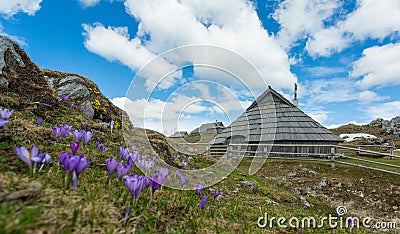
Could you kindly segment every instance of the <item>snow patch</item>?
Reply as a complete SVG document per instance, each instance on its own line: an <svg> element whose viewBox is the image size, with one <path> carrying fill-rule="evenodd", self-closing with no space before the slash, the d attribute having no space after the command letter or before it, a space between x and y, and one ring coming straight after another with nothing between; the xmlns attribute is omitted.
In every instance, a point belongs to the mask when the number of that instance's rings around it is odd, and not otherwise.
<svg viewBox="0 0 400 234"><path fill-rule="evenodd" d="M346 141L346 142L350 142L356 140L361 140L363 138L367 139L372 138L370 139L374 138L378 138L375 136L370 134L362 133L358 133L354 134L340 134L339 137L340 137Z"/></svg>

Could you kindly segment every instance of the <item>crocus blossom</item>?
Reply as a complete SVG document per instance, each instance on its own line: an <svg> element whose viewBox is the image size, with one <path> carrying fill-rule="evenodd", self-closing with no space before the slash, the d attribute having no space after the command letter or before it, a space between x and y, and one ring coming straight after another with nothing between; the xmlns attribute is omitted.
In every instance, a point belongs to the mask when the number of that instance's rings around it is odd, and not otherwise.
<svg viewBox="0 0 400 234"><path fill-rule="evenodd" d="M86 131L82 131L83 134L82 135L83 141L85 146L86 146L89 140L93 137L93 133L89 131L85 132Z"/></svg>
<svg viewBox="0 0 400 234"><path fill-rule="evenodd" d="M109 175L109 181L111 181L113 171L116 170L119 164L117 160L114 158L110 158L106 160L106 165Z"/></svg>
<svg viewBox="0 0 400 234"><path fill-rule="evenodd" d="M200 208L203 209L205 208L207 201L207 197L204 195L201 200L200 203Z"/></svg>
<svg viewBox="0 0 400 234"><path fill-rule="evenodd" d="M141 176L130 174L131 175L124 176L124 182L126 187L127 187L131 194L134 199L139 197L140 194L143 188L144 182L144 178L145 177Z"/></svg>
<svg viewBox="0 0 400 234"><path fill-rule="evenodd" d="M110 124L111 134L113 129L115 124L115 123L112 119L111 121Z"/></svg>
<svg viewBox="0 0 400 234"><path fill-rule="evenodd" d="M126 160L127 160L130 155L129 149L128 148L120 147L120 155L121 159Z"/></svg>
<svg viewBox="0 0 400 234"><path fill-rule="evenodd" d="M168 176L168 169L166 168L160 168L159 171L155 171L153 174L152 179L152 194L154 194L156 190L160 188L163 183L164 185L164 183Z"/></svg>
<svg viewBox="0 0 400 234"><path fill-rule="evenodd" d="M38 126L43 122L43 118L42 117L38 117L37 121L36 122L37 127Z"/></svg>
<svg viewBox="0 0 400 234"><path fill-rule="evenodd" d="M45 163L49 161L51 162L51 157L43 152L39 153L38 147L35 143L32 147L31 152L30 152L24 147L19 147L15 146L13 147L16 152L17 156L28 165L29 168L33 167L32 166L32 162L39 164Z"/></svg>
<svg viewBox="0 0 400 234"><path fill-rule="evenodd" d="M88 127L88 122L86 122L82 125L85 127Z"/></svg>
<svg viewBox="0 0 400 234"><path fill-rule="evenodd" d="M221 190L215 190L214 195L214 199L215 199L221 194L220 191Z"/></svg>
<svg viewBox="0 0 400 234"><path fill-rule="evenodd" d="M0 127L4 126L8 123L8 119L2 118L0 120Z"/></svg>
<svg viewBox="0 0 400 234"><path fill-rule="evenodd" d="M72 109L76 106L72 103L70 105L71 110Z"/></svg>
<svg viewBox="0 0 400 234"><path fill-rule="evenodd" d="M77 154L75 153L79 150L80 146L79 142L71 142L70 145L71 150L73 154Z"/></svg>
<svg viewBox="0 0 400 234"><path fill-rule="evenodd" d="M75 176L73 182L73 188L75 188L77 187L77 183L79 176L90 164L90 158L84 157L82 153L79 157L79 161L76 167L75 172ZM76 157L78 156L73 156Z"/></svg>
<svg viewBox="0 0 400 234"><path fill-rule="evenodd" d="M63 152L60 155L60 164L63 165L64 169L71 175L73 175L73 188L76 188L79 175L90 165L90 159L85 157L83 154L79 155L73 156L69 153Z"/></svg>
<svg viewBox="0 0 400 234"><path fill-rule="evenodd" d="M67 137L72 129L72 126L70 125L67 125L60 127L60 136L63 138Z"/></svg>
<svg viewBox="0 0 400 234"><path fill-rule="evenodd" d="M201 191L202 193L203 186L201 184L197 184L196 187L196 195L200 195Z"/></svg>
<svg viewBox="0 0 400 234"><path fill-rule="evenodd" d="M73 131L72 132L73 138L75 142L80 142L78 141L82 138L83 134L81 130L75 130Z"/></svg>
<svg viewBox="0 0 400 234"><path fill-rule="evenodd" d="M186 182L186 177L181 176L180 179L180 183L182 188L183 188Z"/></svg>
<svg viewBox="0 0 400 234"><path fill-rule="evenodd" d="M53 131L55 137L58 137L59 136L61 132L60 128L59 128L54 127L50 129Z"/></svg>
<svg viewBox="0 0 400 234"><path fill-rule="evenodd" d="M131 166L127 164L120 163L117 168L117 172L118 178L119 181L122 177L123 176L127 174L131 168Z"/></svg>
<svg viewBox="0 0 400 234"><path fill-rule="evenodd" d="M0 114L3 119L9 119L9 118L12 114L14 111L15 110L3 109L0 108Z"/></svg>

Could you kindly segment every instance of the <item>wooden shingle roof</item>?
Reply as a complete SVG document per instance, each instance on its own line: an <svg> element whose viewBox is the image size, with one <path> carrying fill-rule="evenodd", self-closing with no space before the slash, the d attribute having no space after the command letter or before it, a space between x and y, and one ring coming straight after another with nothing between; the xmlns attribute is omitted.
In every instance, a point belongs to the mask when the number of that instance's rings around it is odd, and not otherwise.
<svg viewBox="0 0 400 234"><path fill-rule="evenodd" d="M344 140L337 136L310 117L273 89L270 88L260 96L256 101L251 104L249 108L221 133L215 137L213 144L220 144L224 143L226 139L232 136L239 136L244 137L244 142L261 142L282 141L321 142L341 142Z"/></svg>

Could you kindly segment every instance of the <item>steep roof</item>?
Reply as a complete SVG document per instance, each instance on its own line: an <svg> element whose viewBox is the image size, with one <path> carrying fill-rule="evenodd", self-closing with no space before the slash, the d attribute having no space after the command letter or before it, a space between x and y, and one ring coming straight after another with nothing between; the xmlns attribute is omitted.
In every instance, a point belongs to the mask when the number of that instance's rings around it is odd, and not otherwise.
<svg viewBox="0 0 400 234"><path fill-rule="evenodd" d="M225 127L221 121L215 121L217 122L209 123L205 123L203 124L199 127L195 129L191 132L191 134L200 133L204 132L210 129L215 130L223 128L225 128Z"/></svg>
<svg viewBox="0 0 400 234"><path fill-rule="evenodd" d="M250 142L291 141L314 142L341 142L344 140L337 136L307 115L280 94L271 88L268 88L256 101L251 104L249 108L221 133L215 137L213 144L219 144L224 143L226 139L232 136L240 136L244 138L244 142Z"/></svg>

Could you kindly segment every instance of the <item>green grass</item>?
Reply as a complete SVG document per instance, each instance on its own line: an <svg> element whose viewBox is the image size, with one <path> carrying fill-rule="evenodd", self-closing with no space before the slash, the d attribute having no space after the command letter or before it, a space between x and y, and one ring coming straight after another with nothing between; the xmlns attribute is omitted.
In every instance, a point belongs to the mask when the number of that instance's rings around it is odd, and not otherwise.
<svg viewBox="0 0 400 234"><path fill-rule="evenodd" d="M298 217L313 216L317 218L335 213L335 206L320 197L309 197L304 194L295 194L289 190L295 189L296 185L277 179L281 166L286 169L299 165L299 162L287 162L279 160L270 160L257 174L250 176L247 172L251 162L248 158L243 160L237 169L229 176L217 184L203 189L202 195L208 196L206 208L201 210L199 204L201 197L196 195L194 191L181 191L164 187L156 193L150 205L150 193L143 191L137 203L133 206L131 196L122 181L118 181L115 174L110 187L108 183L108 174L104 164L107 158L117 156L119 147L125 144L121 131L116 130L111 134L107 125L87 118L84 114L66 104L56 111L44 111L41 115L45 116L45 120L41 126L35 127L36 118L35 109L17 110L13 115L7 128L0 129L8 141L0 143L0 197L1 201L0 212L0 233L46 232L51 233L117 233L122 232L155 233L251 233L278 232L282 231L275 223L273 229L262 229L257 226L257 219L266 212L271 216ZM77 152L91 158L92 163L80 176L77 190L65 186L65 171L58 167L58 157L61 151L68 151L71 137L63 140L53 138L49 128L61 123L71 124L78 129L84 129L83 124L86 120L90 124L86 130L95 131L95 135L87 147L83 147ZM17 157L11 147L15 145L30 147L36 142L39 148L52 156L53 165L29 178L26 166ZM150 156L154 153L145 142L145 131L138 129L135 133L134 139L141 154ZM211 165L213 161L205 157L195 157L188 167L202 168ZM327 229L305 229L304 233L329 233L334 232L343 233L349 231L344 229L331 230ZM345 180L350 167L339 167L339 171L334 174ZM95 147L96 140L111 148L104 153ZM257 184L257 190L243 186L243 181L251 181ZM313 205L309 208L304 208L301 199L302 195ZM222 195L217 199L213 200L213 194L216 189L220 190ZM123 217L129 204L132 208L128 217ZM321 169L321 176L329 176L329 172ZM142 174L137 168L132 168L131 173ZM311 169L315 163L301 163ZM361 229L354 232L367 233L369 230ZM21 140L22 134L27 132L27 139ZM326 168L329 164L320 163L319 167ZM296 229L284 229L288 232L296 232ZM382 178L393 179L384 174ZM270 201L275 201L278 205L273 205ZM175 179L171 174L169 179ZM236 187L239 192L234 192Z"/></svg>

